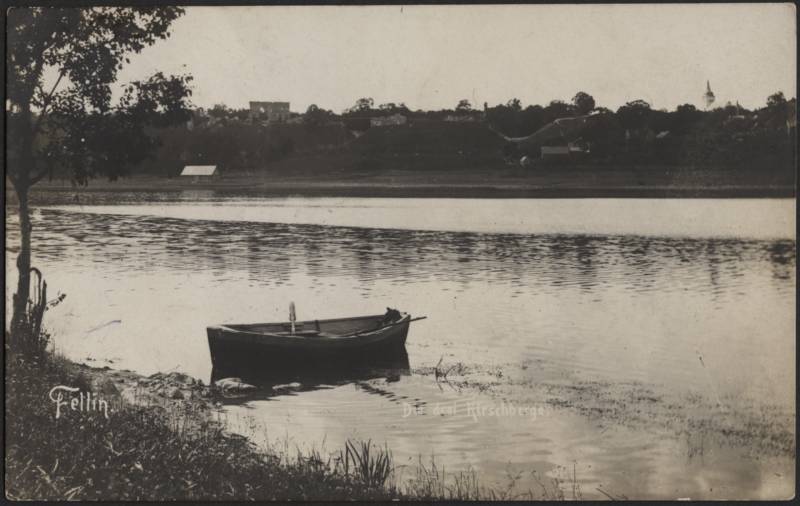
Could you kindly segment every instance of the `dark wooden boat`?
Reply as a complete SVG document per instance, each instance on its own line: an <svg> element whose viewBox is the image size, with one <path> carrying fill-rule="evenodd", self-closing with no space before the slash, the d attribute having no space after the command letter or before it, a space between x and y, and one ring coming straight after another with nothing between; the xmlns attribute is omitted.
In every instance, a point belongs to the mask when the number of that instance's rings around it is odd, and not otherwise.
<svg viewBox="0 0 800 506"><path fill-rule="evenodd" d="M405 353L405 344L410 322L421 318L412 319L409 314L395 312L395 317L387 319L387 314L335 319L292 322L249 324L228 324L206 327L213 368L229 370L234 366L255 366L264 371L288 371L300 368L307 369L341 367L378 361Z"/></svg>

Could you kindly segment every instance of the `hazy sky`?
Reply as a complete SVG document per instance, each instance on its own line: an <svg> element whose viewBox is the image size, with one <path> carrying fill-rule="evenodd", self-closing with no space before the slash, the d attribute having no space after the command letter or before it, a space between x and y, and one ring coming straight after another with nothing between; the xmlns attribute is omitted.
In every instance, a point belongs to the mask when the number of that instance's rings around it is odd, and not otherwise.
<svg viewBox="0 0 800 506"><path fill-rule="evenodd" d="M517 96L525 105L559 99L567 101L579 90L593 94L598 105L615 109L626 101L642 98L657 108L670 108L686 102L699 106L708 79L720 105L729 100L750 108L763 105L768 95L780 89L789 97L795 96L796 76L795 10L792 4L687 5L613 5L401 6L190 7L174 25L171 38L141 52L120 75L122 80L140 79L159 69L172 73L189 72L195 77L193 103L206 108L220 102L236 108L246 107L249 100L290 101L292 110L302 112L311 103L339 112L360 97L373 97L376 103L405 102L411 109L451 108L464 97L476 106L495 105Z"/></svg>

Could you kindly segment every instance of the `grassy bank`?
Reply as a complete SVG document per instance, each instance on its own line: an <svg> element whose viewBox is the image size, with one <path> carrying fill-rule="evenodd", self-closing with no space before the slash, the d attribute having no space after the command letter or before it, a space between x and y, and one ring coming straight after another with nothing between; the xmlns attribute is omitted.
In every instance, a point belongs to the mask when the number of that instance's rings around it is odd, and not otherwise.
<svg viewBox="0 0 800 506"><path fill-rule="evenodd" d="M65 360L50 360L44 365L35 367L17 362L10 365L7 377L6 432L7 436L6 495L14 499L138 500L261 499L365 498L386 499L400 496L398 492L384 482L366 480L354 473L347 474L312 457L298 458L293 464L259 452L244 439L225 433L220 424L198 413L152 406L137 406L124 402L106 387L105 394L97 393L97 385ZM107 419L102 412L78 412L63 407L59 418L55 419L55 404L49 398L49 392L55 385L66 385L114 399Z"/></svg>
<svg viewBox="0 0 800 506"><path fill-rule="evenodd" d="M566 495L557 479L544 484L538 494L486 489L479 485L475 472L448 476L435 465L420 465L415 477L399 485L395 483L395 469L390 450L367 442L350 442L337 454L325 457L316 452L289 456L257 448L245 438L228 433L203 402L191 402L191 396L179 396L164 403L148 403L145 397L131 403L114 384L137 377L134 373L88 368L57 357L50 357L38 366L14 359L7 359L6 394L6 496L15 500L206 500L345 499L376 500L409 499L564 499ZM89 402L76 410L69 401L80 393L68 394L57 419L54 386L69 386L108 402L108 409L92 409ZM564 485L575 493L579 488L576 483Z"/></svg>

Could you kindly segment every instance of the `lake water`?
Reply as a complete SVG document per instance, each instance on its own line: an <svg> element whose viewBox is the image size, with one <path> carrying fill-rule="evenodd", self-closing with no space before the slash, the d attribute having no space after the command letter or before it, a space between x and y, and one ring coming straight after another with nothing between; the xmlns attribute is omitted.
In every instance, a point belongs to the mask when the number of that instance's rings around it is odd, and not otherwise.
<svg viewBox="0 0 800 506"><path fill-rule="evenodd" d="M409 369L368 379L343 379L326 385L302 384L230 401L224 408L230 427L266 445L337 450L347 438L370 439L392 449L402 480L414 475L420 459L428 466L431 456L449 472L474 469L484 485L505 488L510 476L518 476L515 490L541 492L540 480L577 478L583 498L605 498L603 492L633 498L785 498L794 492L795 294L796 245L794 200L612 199L553 200L304 198L268 199L208 193L174 194L91 193L80 206L59 193L40 198L34 212L34 264L44 271L51 296L60 290L68 296L47 318L57 349L75 360L145 373L178 370L209 381L211 370L204 327L221 322L286 321L289 301L296 303L299 320L382 313L388 305L429 319L412 324L407 343ZM13 253L18 237L15 218L8 218L7 252ZM449 370L448 381L437 381L432 372L436 365ZM8 264L8 286L14 286L13 262Z"/></svg>

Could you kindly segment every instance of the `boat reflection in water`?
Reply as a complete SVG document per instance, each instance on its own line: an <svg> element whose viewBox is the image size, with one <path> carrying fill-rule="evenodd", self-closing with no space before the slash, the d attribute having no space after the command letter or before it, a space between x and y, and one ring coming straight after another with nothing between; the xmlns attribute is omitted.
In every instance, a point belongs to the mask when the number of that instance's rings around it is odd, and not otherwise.
<svg viewBox="0 0 800 506"><path fill-rule="evenodd" d="M212 384L224 378L238 378L244 383L255 386L255 390L244 392L227 399L225 404L236 404L256 399L264 399L287 393L285 389L273 387L291 384L291 392L308 391L368 380L384 378L389 382L399 381L402 376L410 375L410 366L407 351L403 348L390 355L369 357L369 361L341 361L331 360L327 364L311 363L305 365L295 361L291 366L281 367L273 363L268 367L253 361L232 365L213 365L211 377Z"/></svg>

